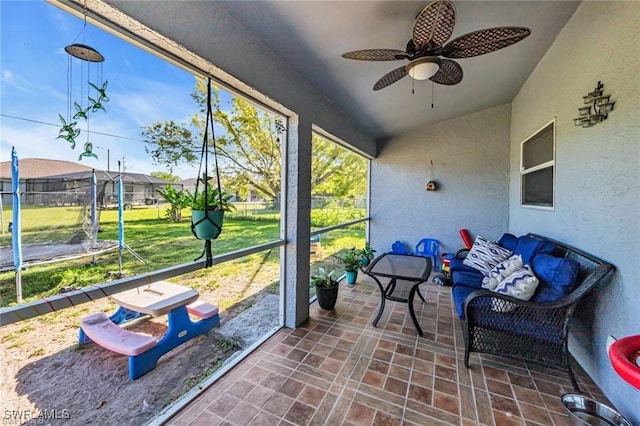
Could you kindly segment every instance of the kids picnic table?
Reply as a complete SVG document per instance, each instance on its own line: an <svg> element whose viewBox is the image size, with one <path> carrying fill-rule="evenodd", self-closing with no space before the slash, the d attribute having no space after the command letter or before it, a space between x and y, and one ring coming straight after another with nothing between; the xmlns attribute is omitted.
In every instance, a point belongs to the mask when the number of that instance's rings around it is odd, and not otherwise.
<svg viewBox="0 0 640 426"><path fill-rule="evenodd" d="M201 334L206 334L213 328L219 326L218 308L214 305L204 302L197 302L199 295L197 291L187 287L161 281L113 295L112 298L119 306L118 310L108 318L103 312L82 318L79 333L79 341L81 345L93 342L112 351L129 357L129 378L136 379L155 368L160 357L181 344ZM154 337L140 334L124 329L120 325L145 315L157 316L168 315L168 330L158 342ZM196 316L199 320L191 321L189 314Z"/></svg>

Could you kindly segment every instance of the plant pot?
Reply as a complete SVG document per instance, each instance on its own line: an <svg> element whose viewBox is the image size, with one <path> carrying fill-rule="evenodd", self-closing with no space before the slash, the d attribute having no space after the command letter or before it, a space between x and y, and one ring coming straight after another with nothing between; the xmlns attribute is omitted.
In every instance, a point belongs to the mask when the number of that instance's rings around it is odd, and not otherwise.
<svg viewBox="0 0 640 426"><path fill-rule="evenodd" d="M362 268L366 268L368 266L370 262L368 258L366 256L362 256L361 259L361 264Z"/></svg>
<svg viewBox="0 0 640 426"><path fill-rule="evenodd" d="M325 310L330 310L334 309L337 299L339 286L336 286L328 288L324 287L316 286L316 294L318 303L321 308Z"/></svg>
<svg viewBox="0 0 640 426"><path fill-rule="evenodd" d="M224 211L216 211L192 210L192 229L197 238L207 240L215 239L220 235L222 228L224 216Z"/></svg>
<svg viewBox="0 0 640 426"><path fill-rule="evenodd" d="M347 283L348 284L352 285L355 284L357 277L358 272L357 270L355 271L345 271L345 275Z"/></svg>

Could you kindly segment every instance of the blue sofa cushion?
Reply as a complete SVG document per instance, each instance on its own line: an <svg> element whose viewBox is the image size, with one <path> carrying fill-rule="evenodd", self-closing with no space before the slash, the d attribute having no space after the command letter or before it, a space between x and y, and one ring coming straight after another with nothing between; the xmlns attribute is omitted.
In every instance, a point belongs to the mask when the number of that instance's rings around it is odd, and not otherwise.
<svg viewBox="0 0 640 426"><path fill-rule="evenodd" d="M524 264L531 264L533 257L540 253L547 253L552 254L555 249L555 245L548 241L543 241L527 236L522 236L518 238L515 248L512 253L521 255Z"/></svg>
<svg viewBox="0 0 640 426"><path fill-rule="evenodd" d="M462 319L464 319L464 302L467 296L472 292L481 287L484 276L481 272L474 268L463 264L463 258L452 258L450 264L451 277L454 284L452 291L452 295L458 316Z"/></svg>
<svg viewBox="0 0 640 426"><path fill-rule="evenodd" d="M555 301L564 297L572 291L576 281L579 272L580 266L576 261L566 258L560 258L546 253L542 253L535 256L533 259L532 265L534 272L540 281L539 287L531 300L539 303Z"/></svg>
<svg viewBox="0 0 640 426"><path fill-rule="evenodd" d="M466 297L474 291L478 290L479 287L472 287L465 285L454 285L452 291L452 295L457 313L460 319L465 320L464 309L464 304Z"/></svg>
<svg viewBox="0 0 640 426"><path fill-rule="evenodd" d="M455 257L450 260L450 269L451 271L458 270L475 270L475 269L463 264L464 258L456 257Z"/></svg>
<svg viewBox="0 0 640 426"><path fill-rule="evenodd" d="M452 272L452 279L454 284L461 284L469 286L476 288L481 288L482 283L484 276L483 274L474 268L468 267L468 269L457 269Z"/></svg>
<svg viewBox="0 0 640 426"><path fill-rule="evenodd" d="M513 252L516 246L518 239L515 235L508 233L503 234L503 235L498 242L499 245Z"/></svg>

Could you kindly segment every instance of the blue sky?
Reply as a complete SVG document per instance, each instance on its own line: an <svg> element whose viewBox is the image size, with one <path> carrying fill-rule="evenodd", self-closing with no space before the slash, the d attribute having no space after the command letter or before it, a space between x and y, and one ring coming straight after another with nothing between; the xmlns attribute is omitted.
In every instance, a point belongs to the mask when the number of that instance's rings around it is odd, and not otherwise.
<svg viewBox="0 0 640 426"><path fill-rule="evenodd" d="M145 152L140 127L162 120L187 121L198 109L190 96L196 80L193 75L102 30L89 24L82 35L83 20L67 13L43 1L14 1L0 0L1 47L0 56L0 161L9 161L11 149L15 145L20 158L34 157L71 161L102 169L107 169L107 148L110 154L111 170L117 170L117 160L124 157L127 171L147 173L165 168L153 164ZM84 43L93 47L105 57L102 77L108 81L107 93L111 100L105 106L107 112L99 111L90 115L90 130L120 136L120 139L91 133L89 138L99 159L87 158L77 161L87 139L84 121L78 121L78 127L82 129L75 150L70 149L70 144L62 139L57 139L59 128L58 113L66 117L68 56L63 47L73 43L83 43L84 36ZM72 86L76 90L82 85L79 75L80 64L76 59L74 64ZM183 167L173 171L183 178L194 177L197 171ZM8 117L17 117L57 125L52 126Z"/></svg>

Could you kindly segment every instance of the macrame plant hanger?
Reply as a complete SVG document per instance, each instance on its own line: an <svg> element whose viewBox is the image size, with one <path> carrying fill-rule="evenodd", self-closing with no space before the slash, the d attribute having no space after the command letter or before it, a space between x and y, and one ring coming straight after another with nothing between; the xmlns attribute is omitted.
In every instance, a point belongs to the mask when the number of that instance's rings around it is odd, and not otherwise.
<svg viewBox="0 0 640 426"><path fill-rule="evenodd" d="M196 221L192 215L191 231L197 239L205 239L205 244L203 252L196 260L206 256L205 268L212 266L212 258L211 239L216 239L222 231L222 220L217 223L212 218L207 210L209 203L209 197L213 195L210 190L210 185L208 171L209 131L209 126L211 130L211 134L218 193L218 204L222 209L223 201L217 155L217 151L214 128L211 98L211 78L209 77L207 83L207 108L204 135L201 153L201 157L194 194L194 200L198 198L198 190L201 177L204 184L204 191L203 193L205 212L203 217ZM206 222L210 223L215 229L213 233L203 238L196 232L196 226ZM204 164L204 173L201 172ZM219 211L221 216L224 211Z"/></svg>

